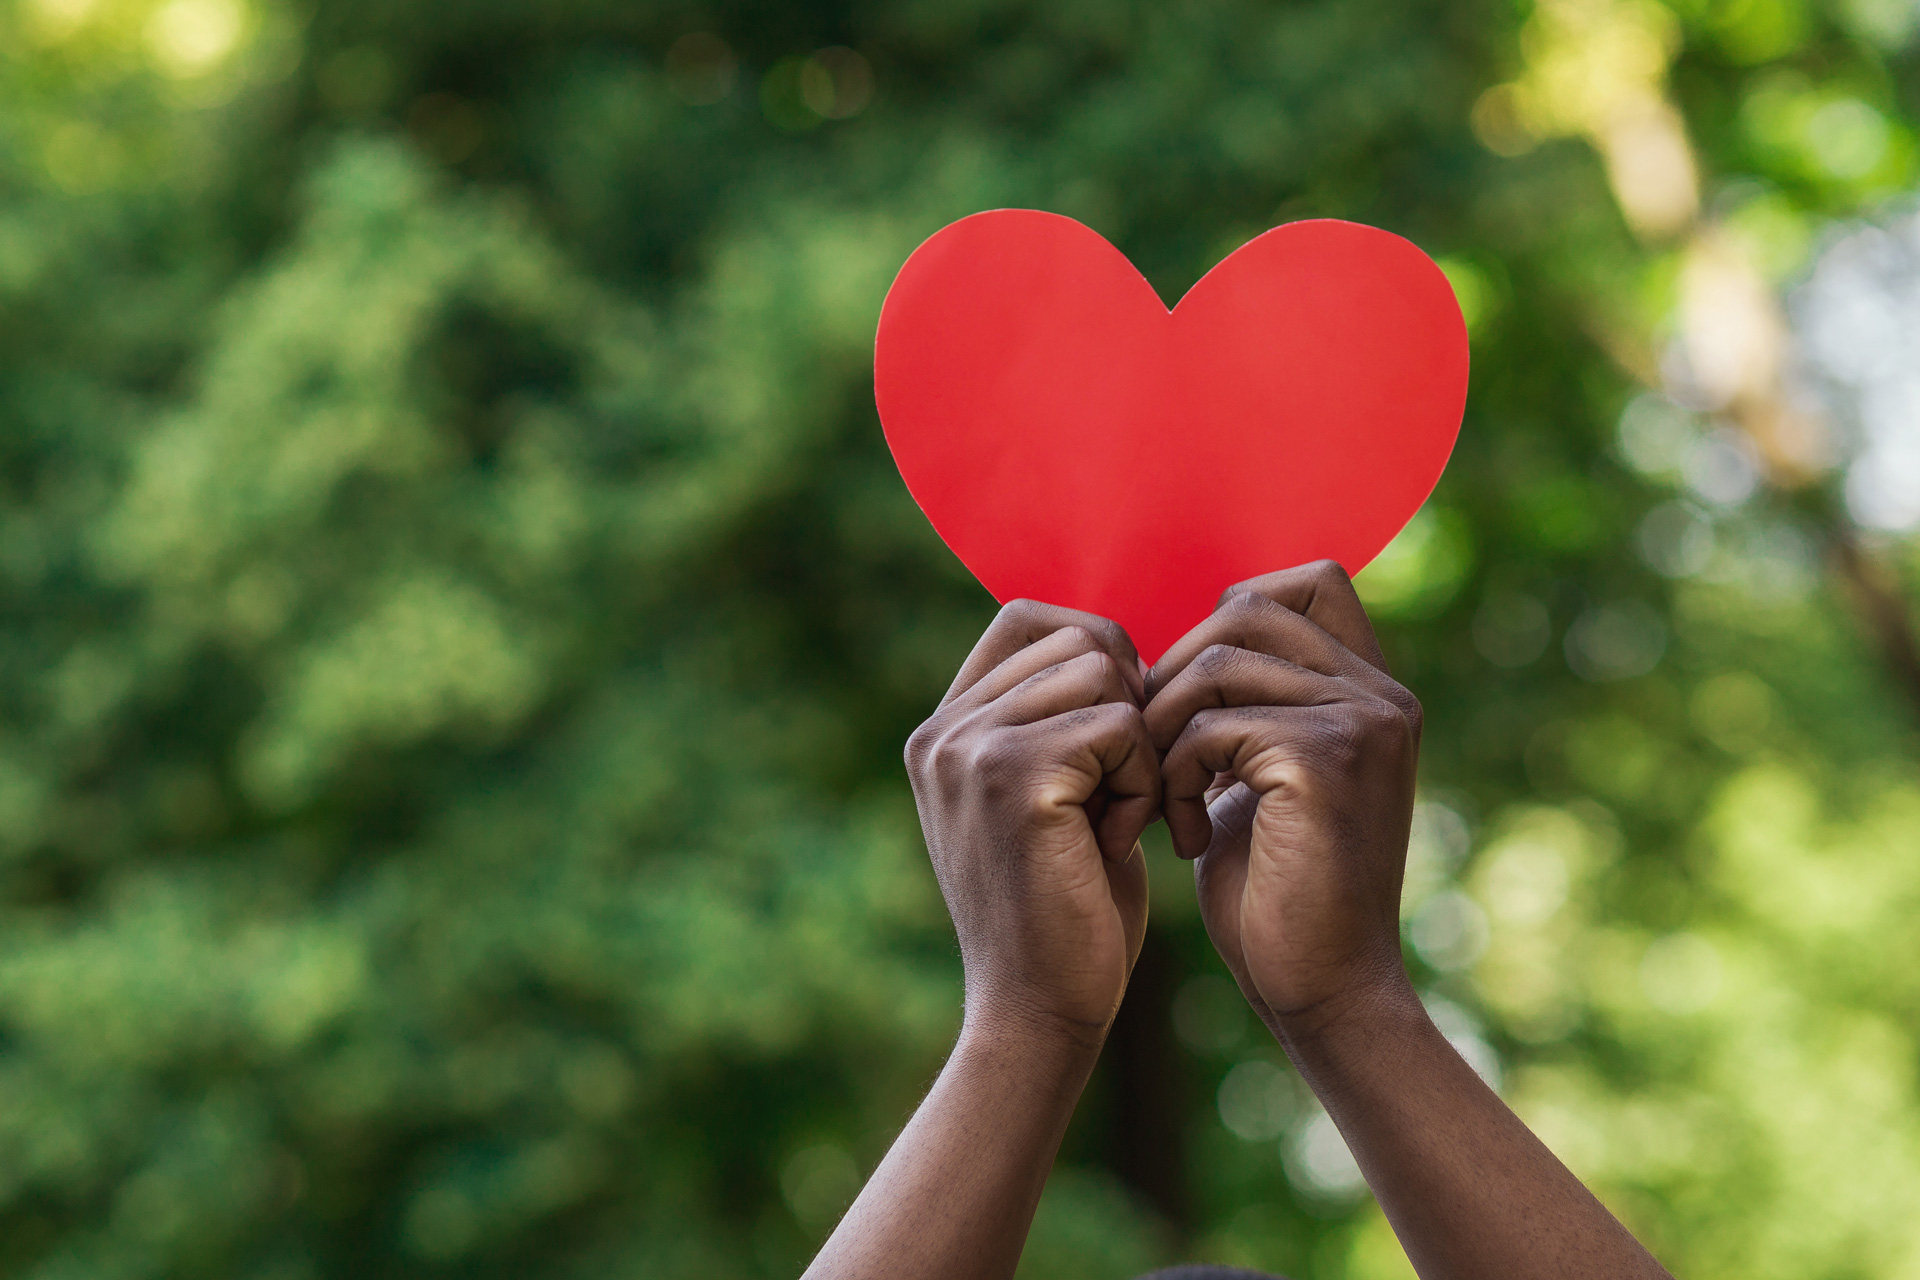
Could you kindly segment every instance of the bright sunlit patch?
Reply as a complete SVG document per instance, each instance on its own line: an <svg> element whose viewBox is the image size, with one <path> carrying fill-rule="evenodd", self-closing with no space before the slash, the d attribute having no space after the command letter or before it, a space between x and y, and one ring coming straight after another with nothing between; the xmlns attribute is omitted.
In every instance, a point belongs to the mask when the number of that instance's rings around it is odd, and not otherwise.
<svg viewBox="0 0 1920 1280"><path fill-rule="evenodd" d="M247 15L237 0L171 0L153 12L145 31L147 46L156 64L167 73L182 78L202 75L212 70L237 48L245 28Z"/></svg>
<svg viewBox="0 0 1920 1280"><path fill-rule="evenodd" d="M1665 102L1650 102L1615 115L1598 135L1613 189L1630 226L1643 236L1666 236L1685 228L1693 218L1699 203L1698 180L1692 151L1680 114Z"/></svg>
<svg viewBox="0 0 1920 1280"><path fill-rule="evenodd" d="M56 42L69 37L76 33L94 17L99 7L99 0L31 0L25 7L33 32L45 41Z"/></svg>
<svg viewBox="0 0 1920 1280"><path fill-rule="evenodd" d="M1790 312L1808 384L1852 439L1853 455L1846 482L1847 505L1856 520L1870 527L1899 531L1920 526L1920 361L1914 354L1920 339L1920 215L1910 214L1881 225L1861 226L1837 238L1820 254L1810 278L1793 296Z"/></svg>
<svg viewBox="0 0 1920 1280"><path fill-rule="evenodd" d="M1699 236L1688 249L1680 280L1680 343L1690 386L1706 407L1717 410L1769 395L1776 385L1786 348L1786 329L1774 291L1739 245L1723 235L1712 233Z"/></svg>
<svg viewBox="0 0 1920 1280"><path fill-rule="evenodd" d="M1644 237L1662 237L1684 229L1695 216L1699 195L1695 159L1680 115L1664 98L1667 66L1681 43L1679 24L1668 7L1621 0L1542 0L1521 35L1527 65L1519 80L1488 90L1471 113L1476 134L1492 151L1515 155L1544 137L1585 135L1601 153L1620 209L1635 232Z"/></svg>

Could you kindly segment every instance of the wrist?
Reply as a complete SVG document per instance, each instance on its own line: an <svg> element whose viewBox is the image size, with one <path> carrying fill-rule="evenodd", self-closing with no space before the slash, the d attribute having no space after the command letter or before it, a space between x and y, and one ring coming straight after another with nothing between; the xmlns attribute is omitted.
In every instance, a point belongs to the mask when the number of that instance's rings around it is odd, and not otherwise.
<svg viewBox="0 0 1920 1280"><path fill-rule="evenodd" d="M1013 1002L969 1000L964 1015L956 1052L1005 1059L1019 1059L1040 1066L1052 1066L1068 1070L1083 1062L1090 1067L1103 1048L1109 1024L1089 1022L1052 1011Z"/></svg>
<svg viewBox="0 0 1920 1280"><path fill-rule="evenodd" d="M1305 1007L1272 1013L1268 1026L1283 1046L1308 1048L1325 1042L1356 1037L1373 1040L1391 1032L1416 1027L1429 1020L1410 978L1396 956L1391 964L1383 962Z"/></svg>

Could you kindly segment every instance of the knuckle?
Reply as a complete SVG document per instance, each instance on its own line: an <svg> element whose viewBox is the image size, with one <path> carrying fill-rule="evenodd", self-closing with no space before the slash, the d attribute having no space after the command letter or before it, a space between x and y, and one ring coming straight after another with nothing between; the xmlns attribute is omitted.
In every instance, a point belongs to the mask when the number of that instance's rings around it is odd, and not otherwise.
<svg viewBox="0 0 1920 1280"><path fill-rule="evenodd" d="M907 738L904 751L905 762L910 774L920 772L928 762L939 736L939 731L934 719L930 718L915 729Z"/></svg>
<svg viewBox="0 0 1920 1280"><path fill-rule="evenodd" d="M1418 742L1418 730L1405 708L1382 696L1345 704L1336 715L1321 720L1321 733L1315 747L1341 769L1354 767L1367 757L1386 752L1402 754Z"/></svg>
<svg viewBox="0 0 1920 1280"><path fill-rule="evenodd" d="M1238 650L1233 646L1222 643L1208 645L1194 660L1192 666L1202 675L1212 678L1218 678L1226 675L1238 661Z"/></svg>
<svg viewBox="0 0 1920 1280"><path fill-rule="evenodd" d="M1011 628L1022 627L1037 620L1046 607L1038 601L1026 598L1017 598L1004 604L996 615L995 625Z"/></svg>
<svg viewBox="0 0 1920 1280"><path fill-rule="evenodd" d="M1098 631L1098 638L1104 648L1112 652L1131 651L1132 647L1131 641L1124 629L1118 623L1106 618L1099 618L1096 624Z"/></svg>
<svg viewBox="0 0 1920 1280"><path fill-rule="evenodd" d="M1060 631L1068 636L1073 647L1082 653L1095 651L1100 647L1097 637L1085 626L1074 623L1061 627Z"/></svg>
<svg viewBox="0 0 1920 1280"><path fill-rule="evenodd" d="M1355 715L1361 729L1368 739L1390 738L1404 734L1408 727L1404 710L1392 701L1385 698L1376 698L1356 704Z"/></svg>
<svg viewBox="0 0 1920 1280"><path fill-rule="evenodd" d="M1081 654L1052 663L1029 676L1022 682L1023 689L1034 689L1047 684L1063 676L1071 676L1077 672L1086 668L1086 654Z"/></svg>
<svg viewBox="0 0 1920 1280"><path fill-rule="evenodd" d="M1225 594L1220 611L1240 615L1244 615L1259 612L1267 602L1266 598L1259 593L1244 585L1236 585Z"/></svg>
<svg viewBox="0 0 1920 1280"><path fill-rule="evenodd" d="M1345 586L1350 583L1350 578L1343 566L1338 561L1328 558L1324 558L1304 564L1302 568L1308 577L1317 582Z"/></svg>
<svg viewBox="0 0 1920 1280"><path fill-rule="evenodd" d="M922 772L938 778L944 778L952 775L959 756L964 754L959 748L959 734L955 731L946 731L938 734L927 747L921 768Z"/></svg>
<svg viewBox="0 0 1920 1280"><path fill-rule="evenodd" d="M1235 583L1221 592L1216 601L1216 612L1223 610L1242 598L1256 594L1256 584L1264 579L1254 578Z"/></svg>
<svg viewBox="0 0 1920 1280"><path fill-rule="evenodd" d="M1413 739L1417 742L1422 735L1424 724L1424 708L1418 697L1401 686L1395 685L1394 704L1398 707L1410 730Z"/></svg>

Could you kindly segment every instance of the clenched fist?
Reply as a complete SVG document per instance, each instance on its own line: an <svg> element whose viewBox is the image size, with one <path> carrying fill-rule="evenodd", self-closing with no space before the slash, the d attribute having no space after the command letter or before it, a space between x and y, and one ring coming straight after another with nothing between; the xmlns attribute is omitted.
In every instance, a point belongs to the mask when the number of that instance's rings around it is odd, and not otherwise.
<svg viewBox="0 0 1920 1280"><path fill-rule="evenodd" d="M1228 590L1214 614L1179 640L1148 674L1145 719L1163 761L1165 815L1178 853L1195 860L1200 906L1211 937L1254 1008L1284 1041L1287 1023L1335 1016L1353 1000L1406 986L1397 922L1422 722L1418 700L1389 676L1373 631L1347 576L1336 563L1325 561L1258 578Z"/></svg>
<svg viewBox="0 0 1920 1280"><path fill-rule="evenodd" d="M1138 658L1124 631L1108 619L1019 600L1005 607L971 653L938 710L907 742L907 765L934 869L957 930L965 971L968 1025L1010 1023L1099 1039L1113 1020L1142 939L1146 913L1146 872L1136 839L1160 811L1160 766L1142 715L1143 687Z"/></svg>

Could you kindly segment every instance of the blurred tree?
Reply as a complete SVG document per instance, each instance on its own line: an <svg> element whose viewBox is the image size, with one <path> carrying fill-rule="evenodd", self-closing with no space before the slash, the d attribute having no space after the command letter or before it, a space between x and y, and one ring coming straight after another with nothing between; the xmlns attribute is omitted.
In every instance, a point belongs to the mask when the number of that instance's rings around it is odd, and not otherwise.
<svg viewBox="0 0 1920 1280"><path fill-rule="evenodd" d="M1864 213L1914 183L1917 9L1905 0L1541 0L1530 6L1414 1L845 5L14 0L0 8L0 1186L0 1274L29 1278L794 1273L908 1113L958 1019L957 970L897 753L992 610L897 483L870 410L870 336L889 277L920 237L977 208L1025 204L1073 214L1115 240L1170 300L1248 235L1296 216L1350 216L1404 232L1442 259L1470 320L1476 366L1467 430L1436 498L1362 581L1394 661L1432 716L1407 899L1408 946L1442 1025L1678 1272L1699 1276L1904 1275L1920 1264L1913 905L1920 895L1916 722L1893 673L1920 557L1895 505L1848 506L1857 431L1805 392L1778 287L1803 275L1825 220ZM1119 1278L1181 1253L1329 1278L1406 1274L1338 1139L1222 980L1171 858L1155 846L1155 919L1143 974L1042 1209L1030 1274Z"/></svg>

